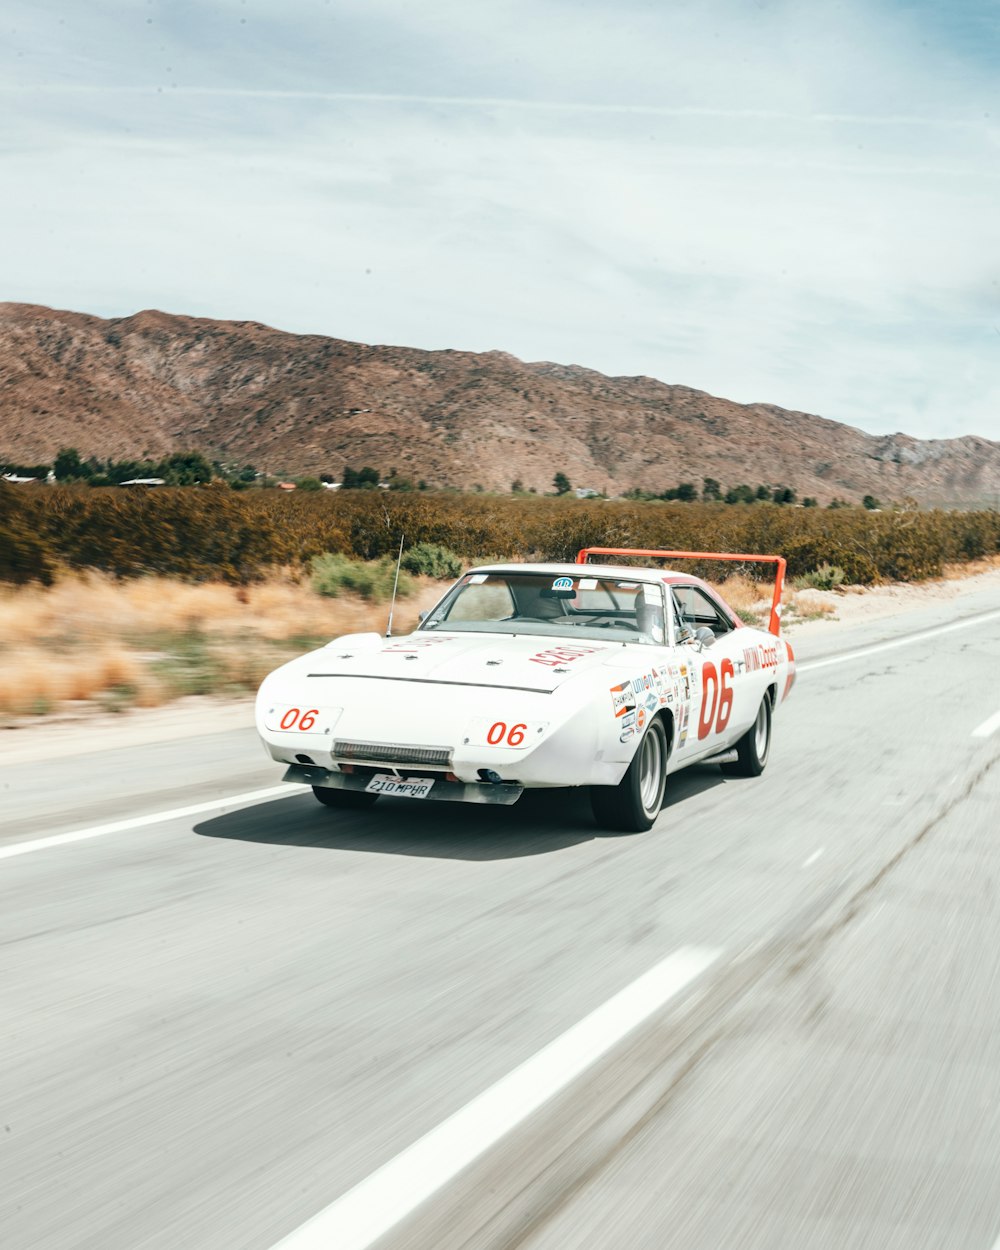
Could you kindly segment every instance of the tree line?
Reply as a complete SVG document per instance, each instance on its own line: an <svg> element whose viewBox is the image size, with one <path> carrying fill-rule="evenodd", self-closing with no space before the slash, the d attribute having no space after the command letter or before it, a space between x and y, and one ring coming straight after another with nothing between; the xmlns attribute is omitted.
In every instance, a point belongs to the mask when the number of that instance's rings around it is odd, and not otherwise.
<svg viewBox="0 0 1000 1250"><path fill-rule="evenodd" d="M76 448L62 448L50 464L23 464L0 458L0 473L39 479L53 478L61 484L86 484L94 487L119 485L134 480L158 479L171 486L191 486L222 482L237 490L278 483L279 478L257 470L254 465L209 460L201 451L174 452L156 461L150 458L115 460L81 456ZM769 502L783 506L798 503L797 491L787 485L741 484L724 490L719 480L704 476L700 490L694 482L686 481L658 493L635 488L621 496L629 501L719 502L731 505ZM380 487L403 492L430 490L427 480L401 476L394 467L384 480L379 469L366 464L359 469L346 465L339 484L341 490L374 490ZM325 485L338 484L331 473L290 479L300 489L317 492ZM562 470L554 475L552 482L555 495L566 496L574 490L569 478ZM862 506L872 511L882 506L873 495L865 495ZM851 507L850 502L836 497L826 505L831 509ZM511 482L511 494L526 494L521 480ZM808 495L800 501L804 508L818 507L817 499ZM474 493L483 493L482 485L473 486ZM605 497L601 492L589 491L592 496Z"/></svg>

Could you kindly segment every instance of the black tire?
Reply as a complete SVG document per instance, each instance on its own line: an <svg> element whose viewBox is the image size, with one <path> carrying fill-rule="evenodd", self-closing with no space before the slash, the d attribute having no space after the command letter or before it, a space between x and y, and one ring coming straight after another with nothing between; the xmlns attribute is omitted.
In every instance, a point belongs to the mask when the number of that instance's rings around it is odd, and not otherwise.
<svg viewBox="0 0 1000 1250"><path fill-rule="evenodd" d="M375 794L362 791L337 789L321 786L313 786L312 790L317 800L324 806L344 810L353 810L366 809L373 805L379 796Z"/></svg>
<svg viewBox="0 0 1000 1250"><path fill-rule="evenodd" d="M761 775L766 766L770 750L772 726L772 710L770 696L765 694L753 725L737 742L738 760L720 766L724 775L742 777L756 777Z"/></svg>
<svg viewBox="0 0 1000 1250"><path fill-rule="evenodd" d="M653 825L661 809L665 791L668 744L662 720L654 719L649 726L622 781L616 786L591 786L590 793L593 814L598 825L609 830L629 832L644 832Z"/></svg>

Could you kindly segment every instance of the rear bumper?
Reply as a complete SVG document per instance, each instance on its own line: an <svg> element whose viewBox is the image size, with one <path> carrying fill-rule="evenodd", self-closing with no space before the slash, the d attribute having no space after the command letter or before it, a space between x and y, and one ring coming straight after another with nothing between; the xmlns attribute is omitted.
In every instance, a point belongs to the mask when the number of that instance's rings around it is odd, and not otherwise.
<svg viewBox="0 0 1000 1250"><path fill-rule="evenodd" d="M478 783L448 782L443 779L434 781L433 787L426 798L432 800L490 804L510 805L516 802L523 792L524 787L520 783L504 782L494 784ZM318 766L291 765L284 774L282 781L335 789L363 792L370 778L366 775L360 776L331 771Z"/></svg>

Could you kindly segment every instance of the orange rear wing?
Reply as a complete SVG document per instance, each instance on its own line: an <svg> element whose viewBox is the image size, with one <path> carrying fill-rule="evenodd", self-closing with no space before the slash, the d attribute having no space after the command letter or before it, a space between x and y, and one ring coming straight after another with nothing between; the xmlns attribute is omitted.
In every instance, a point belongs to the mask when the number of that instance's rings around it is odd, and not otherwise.
<svg viewBox="0 0 1000 1250"><path fill-rule="evenodd" d="M780 635L781 600L786 570L786 559L775 555L761 555L642 549L587 547L578 552L576 560L577 564L587 564L591 555L667 558L767 563L777 566L768 629L774 635Z"/></svg>

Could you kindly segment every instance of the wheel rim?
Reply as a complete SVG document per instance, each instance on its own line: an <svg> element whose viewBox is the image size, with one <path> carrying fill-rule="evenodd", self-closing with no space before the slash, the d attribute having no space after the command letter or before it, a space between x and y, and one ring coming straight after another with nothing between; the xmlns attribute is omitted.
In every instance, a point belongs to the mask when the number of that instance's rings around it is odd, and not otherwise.
<svg viewBox="0 0 1000 1250"><path fill-rule="evenodd" d="M769 746L769 723L766 704L766 700L760 705L755 724L754 741L755 751L758 761L762 763L766 760Z"/></svg>
<svg viewBox="0 0 1000 1250"><path fill-rule="evenodd" d="M652 813L658 809L662 798L663 770L663 754L660 736L652 727L644 738L641 745L640 772L640 796L645 812Z"/></svg>

